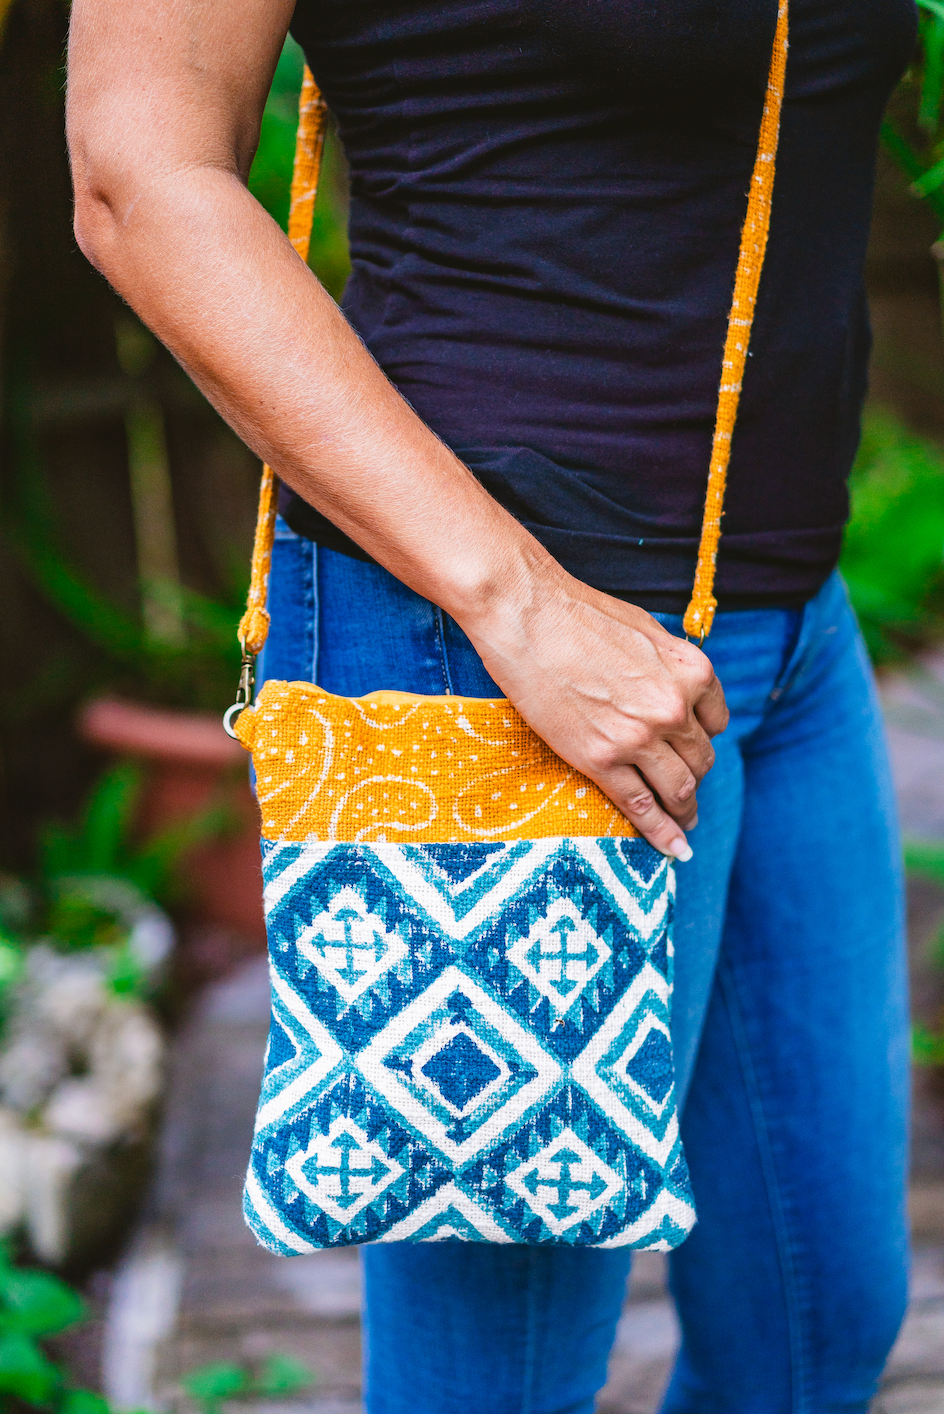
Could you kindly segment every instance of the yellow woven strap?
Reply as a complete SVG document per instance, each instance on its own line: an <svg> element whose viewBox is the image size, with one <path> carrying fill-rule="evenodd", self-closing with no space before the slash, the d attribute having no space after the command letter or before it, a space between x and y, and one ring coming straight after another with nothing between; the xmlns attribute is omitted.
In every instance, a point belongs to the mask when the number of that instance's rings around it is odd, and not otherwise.
<svg viewBox="0 0 944 1414"><path fill-rule="evenodd" d="M704 638L710 632L717 604L713 592L727 474L733 434L768 235L788 46L788 2L783 0L779 9L763 114L744 227L742 232L733 298L728 321L706 497L693 593L684 617L685 633L692 637Z"/></svg>
<svg viewBox="0 0 944 1414"><path fill-rule="evenodd" d="M299 119L294 160L288 228L289 239L301 259L307 261L323 148L326 120L326 106L310 70L305 66L299 105ZM277 505L277 479L268 464L263 465L247 604L238 629L238 637L244 652L254 657L262 650L268 635L270 620L266 605Z"/></svg>
<svg viewBox="0 0 944 1414"><path fill-rule="evenodd" d="M323 150L327 111L326 105L311 72L305 65L299 104L299 120L293 169L288 227L288 237L302 259L307 261Z"/></svg>

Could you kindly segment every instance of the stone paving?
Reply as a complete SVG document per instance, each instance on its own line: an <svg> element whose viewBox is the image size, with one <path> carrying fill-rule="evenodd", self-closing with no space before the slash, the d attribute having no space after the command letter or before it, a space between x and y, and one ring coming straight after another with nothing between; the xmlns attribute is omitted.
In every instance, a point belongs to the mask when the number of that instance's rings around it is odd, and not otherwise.
<svg viewBox="0 0 944 1414"><path fill-rule="evenodd" d="M179 1383L182 1374L200 1364L225 1359L256 1362L272 1351L298 1356L318 1374L313 1389L291 1399L252 1403L251 1414L359 1414L359 1272L356 1254L348 1251L280 1260L258 1247L241 1220L240 1193L266 1036L268 997L265 961L253 958L228 979L208 987L178 1037L157 1180L143 1220L114 1279L105 1325L103 1367L106 1393L122 1408L154 1408L190 1414ZM910 1313L888 1367L873 1414L944 1414L944 1092L934 1072L918 1072L916 1086L915 1174L912 1197L915 1255ZM887 680L884 691L896 777L906 832L944 839L944 656L930 661L921 675ZM657 1407L677 1344L677 1323L665 1287L665 1263L656 1254L642 1254L636 1262L598 1414L651 1414ZM944 921L944 891L919 883L912 892L911 930L917 1012L931 1025L939 1025L944 1007L944 980L927 953Z"/></svg>

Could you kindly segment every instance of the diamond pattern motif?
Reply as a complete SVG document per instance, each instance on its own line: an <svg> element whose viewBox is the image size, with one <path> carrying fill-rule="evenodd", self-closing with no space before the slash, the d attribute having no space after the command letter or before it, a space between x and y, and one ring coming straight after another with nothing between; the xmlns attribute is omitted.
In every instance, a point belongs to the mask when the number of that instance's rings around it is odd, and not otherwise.
<svg viewBox="0 0 944 1414"><path fill-rule="evenodd" d="M670 866L642 839L545 840L493 844L263 844L274 1018L245 1198L246 1218L264 1245L282 1254L377 1240L526 1242L669 1248L683 1239L695 1219L675 1112L669 1018L673 876Z"/></svg>
<svg viewBox="0 0 944 1414"><path fill-rule="evenodd" d="M436 1086L446 1101L459 1115L479 1095L501 1076L501 1069L467 1031L457 1030L445 1044L421 1067L421 1073Z"/></svg>
<svg viewBox="0 0 944 1414"><path fill-rule="evenodd" d="M355 1060L364 1079L388 1101L399 1117L428 1137L454 1162L462 1162L490 1140L496 1128L504 1128L542 1099L560 1075L560 1067L492 997L457 968L450 968L402 1013ZM455 1045L461 1036L476 1060L475 1076L470 1078L464 1104L459 1108L427 1072L429 1064ZM483 1061L488 1062L494 1074L486 1080Z"/></svg>
<svg viewBox="0 0 944 1414"><path fill-rule="evenodd" d="M645 1038L624 1063L624 1070L627 1080L641 1088L657 1106L663 1104L674 1082L674 1077L671 1046L668 1036L654 1023L646 1033Z"/></svg>

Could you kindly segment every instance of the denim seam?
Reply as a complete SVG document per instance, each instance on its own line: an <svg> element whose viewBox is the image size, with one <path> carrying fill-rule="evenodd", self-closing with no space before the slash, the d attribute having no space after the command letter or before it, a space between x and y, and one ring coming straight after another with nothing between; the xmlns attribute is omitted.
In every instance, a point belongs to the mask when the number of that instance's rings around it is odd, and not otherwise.
<svg viewBox="0 0 944 1414"><path fill-rule="evenodd" d="M801 613L800 627L786 664L778 678L770 695L773 701L777 702L794 689L815 653L820 635L821 595L817 595L805 605Z"/></svg>
<svg viewBox="0 0 944 1414"><path fill-rule="evenodd" d="M445 630L444 614L441 608L434 605L433 609L440 654L443 683L448 693L452 694L454 690L450 671Z"/></svg>
<svg viewBox="0 0 944 1414"><path fill-rule="evenodd" d="M771 700L778 701L788 689L802 668L813 641L813 635L810 628L810 615L809 606L798 614L793 634L784 656L785 660L769 695Z"/></svg>
<svg viewBox="0 0 944 1414"><path fill-rule="evenodd" d="M802 1311L786 1217L780 1197L775 1164L758 1081L754 1068L733 972L729 963L722 958L717 969L752 1118L775 1236L783 1286L791 1363L791 1408L795 1414L803 1414L809 1407L805 1392L808 1384L802 1330Z"/></svg>

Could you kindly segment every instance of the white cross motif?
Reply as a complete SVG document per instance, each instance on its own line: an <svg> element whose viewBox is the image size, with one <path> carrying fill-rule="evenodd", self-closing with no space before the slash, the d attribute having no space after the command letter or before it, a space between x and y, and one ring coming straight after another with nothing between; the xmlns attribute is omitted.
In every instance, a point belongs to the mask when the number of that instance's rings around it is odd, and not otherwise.
<svg viewBox="0 0 944 1414"><path fill-rule="evenodd" d="M339 1117L331 1125L327 1134L314 1133L306 1150L297 1152L285 1163L286 1172L304 1193L339 1222L346 1224L368 1203L405 1171L400 1164L392 1159L351 1120Z"/></svg>
<svg viewBox="0 0 944 1414"><path fill-rule="evenodd" d="M587 984L601 969L611 954L611 948L594 930L569 897L555 901L524 937L518 938L508 951L508 957L550 1001L553 1008L562 1014L568 1011Z"/></svg>
<svg viewBox="0 0 944 1414"><path fill-rule="evenodd" d="M565 1129L544 1149L513 1171L505 1180L507 1185L522 1197L556 1236L588 1217L613 1198L624 1185L620 1176L601 1159L570 1129Z"/></svg>
<svg viewBox="0 0 944 1414"><path fill-rule="evenodd" d="M382 919L369 911L363 899L353 888L344 887L332 898L329 909L318 914L297 939L297 948L341 994L348 1001L352 1001L405 956L409 950L399 934L387 930Z"/></svg>

